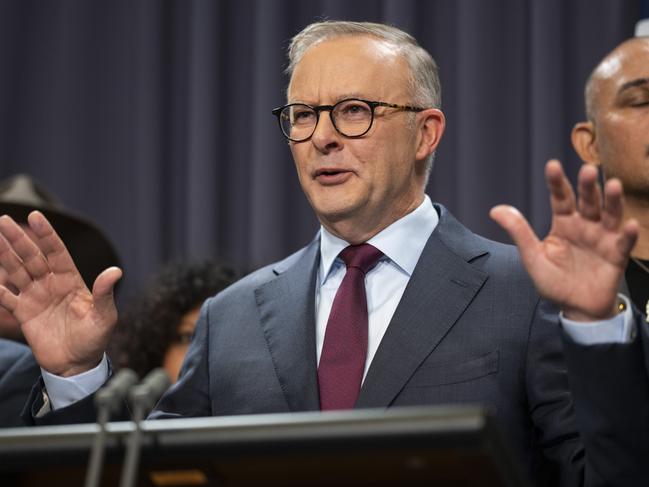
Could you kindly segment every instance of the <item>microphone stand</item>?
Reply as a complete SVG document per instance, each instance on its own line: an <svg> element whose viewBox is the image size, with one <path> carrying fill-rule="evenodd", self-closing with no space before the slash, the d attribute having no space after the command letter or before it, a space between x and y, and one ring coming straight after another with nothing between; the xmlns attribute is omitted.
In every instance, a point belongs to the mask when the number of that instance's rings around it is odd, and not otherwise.
<svg viewBox="0 0 649 487"><path fill-rule="evenodd" d="M89 464L86 472L85 487L98 487L102 471L104 457L106 438L106 427L111 415L119 410L122 402L126 397L128 392L131 388L139 380L137 375L132 369L121 369L106 386L97 391L94 398L97 411L97 423L99 427L99 431L95 436L90 454Z"/></svg>
<svg viewBox="0 0 649 487"><path fill-rule="evenodd" d="M139 385L132 387L128 394L130 402L132 406L133 414L134 429L130 436L120 481L120 487L134 487L137 474L142 441L142 435L141 424L147 414L170 385L169 377L163 369L157 368L150 372L142 381Z"/></svg>

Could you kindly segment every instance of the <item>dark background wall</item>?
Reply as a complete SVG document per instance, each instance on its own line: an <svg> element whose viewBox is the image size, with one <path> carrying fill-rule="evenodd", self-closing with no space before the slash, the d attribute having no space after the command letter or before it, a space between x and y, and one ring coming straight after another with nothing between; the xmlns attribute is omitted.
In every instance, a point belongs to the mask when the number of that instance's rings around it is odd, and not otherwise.
<svg viewBox="0 0 649 487"><path fill-rule="evenodd" d="M0 0L0 179L18 172L30 173L60 197L67 206L95 220L111 236L123 259L126 279L123 293L128 294L162 263L172 258L222 257L247 270L286 256L312 238L318 225L299 188L289 151L269 110L283 103L285 54L289 38L307 24L321 18L379 21L394 24L414 34L439 62L443 87L443 106L449 122L428 190L433 200L442 202L474 231L505 241L506 237L488 218L488 208L499 202L513 203L528 216L538 232L545 232L550 216L542 173L545 161L552 156L564 160L573 179L579 164L569 142L570 128L583 117L583 84L596 62L619 42L632 35L642 7L638 0L371 0L362 1L242 0L221 1L195 0Z"/></svg>

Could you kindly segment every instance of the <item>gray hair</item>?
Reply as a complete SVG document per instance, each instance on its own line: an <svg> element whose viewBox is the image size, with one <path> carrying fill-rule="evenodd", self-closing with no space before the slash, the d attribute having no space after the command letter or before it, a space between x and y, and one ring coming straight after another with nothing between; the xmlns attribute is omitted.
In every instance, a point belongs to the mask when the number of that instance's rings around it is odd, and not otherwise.
<svg viewBox="0 0 649 487"><path fill-rule="evenodd" d="M289 64L285 72L290 76L308 49L323 41L339 37L350 36L369 36L388 43L394 47L396 53L404 57L410 69L409 82L413 105L424 107L441 108L441 87L437 66L431 55L419 45L413 36L395 27L377 23L345 21L323 21L310 24L291 39L288 51ZM434 154L426 161L426 182L433 165Z"/></svg>

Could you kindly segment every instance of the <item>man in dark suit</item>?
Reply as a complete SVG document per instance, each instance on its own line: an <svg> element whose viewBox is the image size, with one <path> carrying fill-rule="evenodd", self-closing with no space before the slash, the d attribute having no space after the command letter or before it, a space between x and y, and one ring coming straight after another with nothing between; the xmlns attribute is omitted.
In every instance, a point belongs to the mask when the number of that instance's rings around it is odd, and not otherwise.
<svg viewBox="0 0 649 487"><path fill-rule="evenodd" d="M620 292L627 296L626 306L636 305L636 319L610 326L603 324L582 327L579 341L567 334L562 335L577 424L588 461L608 485L649 485L649 469L646 464L649 453L649 330L646 318L649 302L649 37L640 37L623 42L604 58L593 71L586 84L585 101L587 120L576 124L572 132L573 146L585 165L581 171L593 179L598 176L595 168L599 168L607 183L606 188L609 192L624 189L625 199L621 220L638 226L638 236L620 283ZM590 218L598 216L596 211Z"/></svg>
<svg viewBox="0 0 649 487"><path fill-rule="evenodd" d="M604 482L583 458L583 450L574 419L562 354L558 316L548 301L540 299L524 269L515 248L483 239L467 230L440 205L433 205L424 192L434 153L445 127L434 60L408 34L385 25L325 21L308 27L293 40L290 51L288 105L273 110L294 157L300 183L322 225L319 236L303 250L240 281L205 303L179 381L161 401L152 417L192 416L478 402L491 406L531 476L538 484L581 485L585 476L591 483ZM105 270L89 292L74 270L74 264L46 219L36 212L28 220L40 243L34 246L8 217L0 217L0 261L21 293L17 296L0 291L0 303L16 315L43 369L49 403L42 404L40 391L33 395L31 419L38 423L80 417L89 398L77 393L58 394L69 385L89 393L105 381L108 367L102 354L115 321L112 287L122 274L116 267ZM621 225L621 190L614 182L608 187L606 209L596 197L596 182L587 171L580 174L580 209L558 162L548 164L547 175L555 215L552 233L540 243L517 212L509 207L496 207L491 215L516 236L540 293L559 304L569 321L617 320L616 288L637 232L633 222ZM61 346L50 347L55 335Z"/></svg>
<svg viewBox="0 0 649 487"><path fill-rule="evenodd" d="M573 146L585 164L600 168L605 179L618 178L625 191L624 220L635 219L639 224L639 235L626 268L621 290L645 316L637 319L635 325L628 324L620 329L599 328L591 331L587 343L577 343L568 337L564 339L568 369L580 432L589 456L602 458L599 468L609 469L608 478L622 479L635 478L637 485L649 485L649 469L646 464L649 453L649 326L645 320L649 310L649 37L640 37L626 40L603 58L593 71L586 84L585 101L587 120L576 124L572 133Z"/></svg>

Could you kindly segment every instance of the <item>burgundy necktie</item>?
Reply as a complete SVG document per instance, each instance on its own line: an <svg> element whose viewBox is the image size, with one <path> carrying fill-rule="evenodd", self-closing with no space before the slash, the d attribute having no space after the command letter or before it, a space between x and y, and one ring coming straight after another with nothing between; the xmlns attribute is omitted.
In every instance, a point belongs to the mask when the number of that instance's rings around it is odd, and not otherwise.
<svg viewBox="0 0 649 487"><path fill-rule="evenodd" d="M368 330L368 318L365 288L365 274L374 267L383 253L369 244L347 246L340 254L347 267L347 271L336 293L326 328L324 341L318 369L321 410L346 409L353 408L360 390L367 352Z"/></svg>

